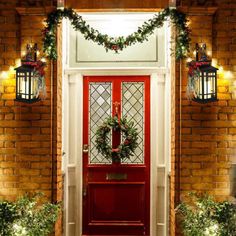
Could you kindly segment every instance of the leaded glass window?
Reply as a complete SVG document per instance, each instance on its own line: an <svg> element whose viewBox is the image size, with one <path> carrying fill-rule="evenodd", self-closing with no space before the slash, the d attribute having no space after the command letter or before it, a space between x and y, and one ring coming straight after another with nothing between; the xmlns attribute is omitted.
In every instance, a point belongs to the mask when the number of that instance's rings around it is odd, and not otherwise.
<svg viewBox="0 0 236 236"><path fill-rule="evenodd" d="M130 164L143 164L144 162L144 116L145 109L144 104L144 83L142 82L123 82L122 85L122 117L123 117L127 116L128 120L133 120L139 134L138 138L138 142L139 144L135 151L135 155L131 157L129 158L131 159L125 159L121 162L123 163Z"/></svg>
<svg viewBox="0 0 236 236"><path fill-rule="evenodd" d="M89 143L90 141L89 146L90 146L89 151L89 163L92 164L108 164L112 162L108 160L98 153L95 144L96 135L95 135L98 128L103 122L107 117L111 116L112 112L112 83L108 82L91 82L89 85Z"/></svg>

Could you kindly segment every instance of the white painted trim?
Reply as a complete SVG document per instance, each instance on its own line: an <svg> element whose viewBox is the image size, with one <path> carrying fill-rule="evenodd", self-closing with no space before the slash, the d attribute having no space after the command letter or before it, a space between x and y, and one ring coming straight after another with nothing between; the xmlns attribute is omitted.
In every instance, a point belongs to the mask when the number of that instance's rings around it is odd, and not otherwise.
<svg viewBox="0 0 236 236"><path fill-rule="evenodd" d="M82 142L83 118L82 111L83 113L83 77L78 74L74 74L72 75L68 75L64 77L63 98L63 109L65 112L63 115L63 149L66 154L63 157L65 178L64 195L64 210L67 211L64 215L65 219L65 235L70 236L69 231L69 225L75 225L75 235L82 235L82 193L81 195L82 183ZM75 204L73 208L74 212L69 212L69 205L72 203L68 201L70 198L69 193L69 187L75 187L74 205ZM74 214L76 220L69 222L69 221L69 214ZM70 143L72 139L74 144L73 148L70 148ZM70 173L74 174L74 179L71 179ZM73 98L73 102L69 101Z"/></svg>
<svg viewBox="0 0 236 236"><path fill-rule="evenodd" d="M165 68L154 68L156 69L145 67L141 67L135 68L131 67L131 68L116 68L108 67L110 68L103 67L105 68L88 68L72 69L68 68L64 70L64 73L67 75L71 75L80 73L82 75L92 76L105 75L120 75L118 76L125 75L150 75L154 73L161 74L168 74L169 72L169 70Z"/></svg>
<svg viewBox="0 0 236 236"><path fill-rule="evenodd" d="M151 139L151 152L150 161L151 165L150 176L150 197L151 195L150 204L150 233L152 236L156 235L157 225L156 212L157 206L156 198L157 200L157 167L163 167L167 171L166 160L168 163L169 157L168 159L169 152L163 152L160 150L167 150L167 145L164 149L164 146L169 136L165 136L159 127L163 127L163 122L170 107L165 108L165 100L167 95L163 97L162 94L166 92L162 90L170 83L165 83L166 79L166 73L162 70L156 70L156 73L152 73L152 69L150 72L135 69L135 70L129 71L128 75L135 75L139 74L146 75L150 75L151 91L150 103L151 113L151 131L150 135ZM75 84L77 93L76 98L77 103L74 108L77 115L77 123L74 128L76 130L77 144L76 152L74 153L76 162L73 164L68 164L66 168L72 167L76 167L76 192L77 197L76 202L79 204L75 207L78 209L77 214L77 222L76 220L77 230L76 235L82 235L82 151L83 109L83 76L88 74L84 74L82 70L77 70L77 74L74 70L70 75L67 73L68 82ZM110 70L107 70L102 71L102 75L114 75ZM164 155L162 157L166 162L162 164L158 164L157 161L160 157L160 155ZM167 208L167 185L165 185L165 204ZM123 75L123 71L117 70L116 69L115 74L116 75ZM62 99L69 99L69 93L68 96ZM92 75L100 75L100 73L96 73ZM167 220L163 225L167 226ZM166 217L169 212L166 211ZM165 130L163 131L167 132L169 131ZM167 128L171 126L166 126Z"/></svg>
<svg viewBox="0 0 236 236"><path fill-rule="evenodd" d="M83 160L82 162L83 155L82 151L83 139L83 91L83 76L79 74L71 76L73 77L73 82L76 81L76 104L75 109L77 110L75 119L76 119L77 123L75 127L76 131L77 141L77 152L75 157L76 171L75 175L76 177L76 195L77 197L76 202L79 204L76 208L76 224L76 228L75 235L82 235L82 187L83 189L82 180L82 173ZM76 117L78 118L77 120Z"/></svg>
<svg viewBox="0 0 236 236"><path fill-rule="evenodd" d="M171 90L171 81L169 69L169 43L166 44L167 60L167 68L139 67L121 68L108 67L92 68L79 68L74 69L68 68L68 51L64 52L66 56L64 63L63 89L66 89L67 93L63 93L63 104L69 108L64 109L66 114L63 114L63 125L65 125L63 132L63 147L66 153L64 170L66 174L68 169L75 168L75 172L76 196L75 200L76 220L75 224L76 228L75 236L82 235L82 164L82 143L83 139L82 135L83 127L83 76L87 75L94 76L106 76L139 75L150 75L151 93L150 99L151 119L151 131L150 135L151 139L150 148L151 146L150 161L151 166L150 171L150 236L168 236L168 226L169 212L168 207L169 203L168 194L168 176L170 169L170 164L171 118L171 108L170 104ZM70 101L69 83L76 87L76 94L72 95L75 101L73 107L75 116L73 129L77 131L72 135L76 138L76 146L73 152L75 163L68 163L69 147L69 111ZM165 191L164 196L165 204L164 223L157 222L157 175L160 168L165 170L165 177L164 181ZM69 183L67 174L65 176L65 205L68 206L68 189ZM157 235L157 226L161 226L165 227L163 235ZM62 38L69 41L67 33ZM162 163L157 163L161 158L165 161ZM66 214L66 222L68 222L68 214ZM68 229L65 236L69 236Z"/></svg>
<svg viewBox="0 0 236 236"><path fill-rule="evenodd" d="M157 217L156 210L156 203L155 199L157 199L157 182L156 184L157 176L156 166L157 164L158 144L157 144L153 141L158 139L157 123L158 121L153 117L158 117L157 115L158 111L156 106L158 100L157 96L158 92L158 84L157 82L158 78L157 74L153 74L151 75L150 88L150 99L151 97L150 106L150 118L151 122L150 127L151 130L150 135L151 137L150 142L150 149L151 147L150 154L151 154L150 159L150 197L150 235L156 235L156 221Z"/></svg>

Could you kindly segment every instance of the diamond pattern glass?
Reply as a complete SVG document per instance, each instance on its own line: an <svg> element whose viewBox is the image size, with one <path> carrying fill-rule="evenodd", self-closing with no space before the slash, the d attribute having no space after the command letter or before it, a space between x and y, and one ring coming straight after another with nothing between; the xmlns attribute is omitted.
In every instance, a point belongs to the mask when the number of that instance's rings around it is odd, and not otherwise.
<svg viewBox="0 0 236 236"><path fill-rule="evenodd" d="M92 164L109 164L112 162L105 158L100 154L98 152L95 145L96 135L95 135L98 128L103 122L106 118L110 116L112 112L111 107L112 109L112 84L107 82L93 82L89 84L89 143L90 146L89 151L89 163Z"/></svg>
<svg viewBox="0 0 236 236"><path fill-rule="evenodd" d="M144 83L142 82L123 82L122 85L122 117L126 116L129 120L133 120L137 129L139 135L138 136L138 142L139 144L135 151L135 152L134 156L131 156L130 159L123 159L122 163L129 164L143 164L144 162L144 114L145 110L144 103Z"/></svg>

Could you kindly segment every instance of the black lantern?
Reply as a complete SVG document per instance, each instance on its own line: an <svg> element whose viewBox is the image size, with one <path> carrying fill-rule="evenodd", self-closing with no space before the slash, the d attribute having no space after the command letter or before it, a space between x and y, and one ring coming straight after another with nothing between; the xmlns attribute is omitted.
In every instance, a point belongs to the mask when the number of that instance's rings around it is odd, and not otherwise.
<svg viewBox="0 0 236 236"><path fill-rule="evenodd" d="M35 74L35 67L30 65L23 65L15 69L16 71L16 100L18 101L30 103L36 102L40 100L37 87L38 79L36 75Z"/></svg>
<svg viewBox="0 0 236 236"><path fill-rule="evenodd" d="M195 98L192 99L195 101L201 103L213 102L218 100L217 97L217 71L218 69L212 66L211 67L211 63L208 59L206 53L206 43L202 44L200 48L198 44L196 44L196 63L198 66L199 78L196 85L196 93L197 91ZM200 53L200 61L198 60L199 56L199 51Z"/></svg>
<svg viewBox="0 0 236 236"><path fill-rule="evenodd" d="M202 65L198 67L199 71L199 78L196 85L198 89L197 90L198 92L193 100L200 103L205 103L210 102L217 101L217 71L218 69L214 67L209 64L210 65Z"/></svg>
<svg viewBox="0 0 236 236"><path fill-rule="evenodd" d="M39 74L35 72L37 71L35 69L37 65L37 44L33 44L35 45L33 47L28 44L27 43L25 60L22 60L22 64L19 68L15 68L16 72L16 101L18 101L30 103L36 102L40 100L39 96L38 87L38 82Z"/></svg>

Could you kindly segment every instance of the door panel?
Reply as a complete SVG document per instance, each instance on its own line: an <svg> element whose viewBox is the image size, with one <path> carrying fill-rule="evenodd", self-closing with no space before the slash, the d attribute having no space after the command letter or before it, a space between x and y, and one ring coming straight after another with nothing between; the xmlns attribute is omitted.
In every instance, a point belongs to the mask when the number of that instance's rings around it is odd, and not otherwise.
<svg viewBox="0 0 236 236"><path fill-rule="evenodd" d="M90 205L94 204L93 205L93 209L90 209L90 217L91 221L89 223L90 225L99 223L104 225L108 225L119 224L122 220L122 224L127 223L143 223L144 199L144 183L131 183L133 182L123 184L114 182L108 184L98 183L90 184L90 194L91 192ZM131 201L127 201L129 195L136 196L141 196L136 198Z"/></svg>
<svg viewBox="0 0 236 236"><path fill-rule="evenodd" d="M89 145L89 150L83 153L83 235L149 235L150 207L150 145L150 94L149 76L113 76L105 77L97 76L95 77L84 77L84 108L83 141L84 145ZM133 120L138 131L139 135L138 139L139 145L135 151L135 155L129 159L123 160L121 164L114 164L109 160L107 160L98 153L95 146L95 134L97 129L109 115L115 115L115 102L119 104L118 111L122 117L127 116L128 120ZM118 134L114 132L110 138L113 147L119 144L122 137Z"/></svg>

